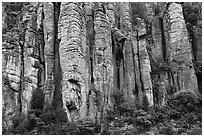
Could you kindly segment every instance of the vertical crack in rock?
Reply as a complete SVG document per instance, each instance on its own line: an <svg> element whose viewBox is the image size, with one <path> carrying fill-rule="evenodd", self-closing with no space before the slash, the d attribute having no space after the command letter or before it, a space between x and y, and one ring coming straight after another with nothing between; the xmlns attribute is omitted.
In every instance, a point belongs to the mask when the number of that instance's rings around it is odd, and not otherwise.
<svg viewBox="0 0 204 137"><path fill-rule="evenodd" d="M86 2L85 4L86 18L86 27L87 45L87 50L86 54L87 58L86 57L87 61L88 72L86 72L87 76L87 81L86 81L88 85L86 86L90 88L89 89L87 95L86 104L87 102L87 116L93 121L95 121L95 117L96 111L94 98L96 98L94 85L93 68L93 48L95 43L95 39L94 22L94 3L90 2Z"/></svg>
<svg viewBox="0 0 204 137"><path fill-rule="evenodd" d="M126 38L119 29L115 28L113 28L111 29L112 41L113 54L114 66L113 64L114 70L114 74L116 75L114 75L116 80L113 81L115 81L114 85L115 83L115 88L113 88L119 91L121 89L120 82L120 67L122 67L121 65L123 58L123 50L126 39Z"/></svg>
<svg viewBox="0 0 204 137"><path fill-rule="evenodd" d="M54 80L55 88L53 98L53 103L52 103L54 108L56 109L57 108L61 108L63 106L62 103L62 99L61 86L62 75L61 70L60 63L59 46L61 39L58 39L58 24L60 13L60 9L61 3L59 2L53 2L54 8Z"/></svg>
<svg viewBox="0 0 204 137"><path fill-rule="evenodd" d="M44 96L43 92L45 84L45 65L44 50L45 44L44 40L43 21L44 17L43 10L43 4L44 3L40 2L36 4L37 8L37 17L36 24L37 22L36 30L37 38L36 36L37 42L36 44L37 46L38 60L36 61L35 62L33 66L34 68L38 69L37 78L37 88L33 90L33 92L31 100L30 108L33 109L40 109L42 110L44 106Z"/></svg>
<svg viewBox="0 0 204 137"><path fill-rule="evenodd" d="M55 30L54 25L54 7L53 3L49 2L45 2L43 6L44 18L43 23L44 37L45 45L44 49L45 63L45 74L46 72L45 87L44 91L45 97L45 101L46 105L47 105L51 106L53 98L54 90L55 89L54 84L54 42L55 44L54 34Z"/></svg>
<svg viewBox="0 0 204 137"><path fill-rule="evenodd" d="M148 45L149 49L148 51L150 58L150 62L152 67L160 67L160 69L160 71L151 73L153 88L154 86L153 90L155 103L158 103L160 107L165 105L166 89L168 83L166 79L167 79L166 71L161 69L166 63L166 43L164 33L163 25L163 21L162 17L156 17L155 13L153 9L154 3L145 3L146 10L147 26L147 32L148 30L147 37ZM157 71L158 68L155 69L157 70L153 70L153 71Z"/></svg>
<svg viewBox="0 0 204 137"><path fill-rule="evenodd" d="M111 32L108 20L108 18L105 13L106 13L104 6L104 3L95 3L94 21L95 39L95 44L93 50L93 66L94 84L94 88L99 91L102 97L101 105L97 106L98 108L99 106L99 118L100 118L104 117L102 116L105 112L104 108L108 108L109 107L111 103L110 99L110 95L113 90L113 74L112 55L111 36Z"/></svg>
<svg viewBox="0 0 204 137"><path fill-rule="evenodd" d="M38 78L37 80L38 68L37 70L34 66L35 62L38 62L38 56L37 39L36 31L35 29L37 28L37 8L35 3L31 3L31 6L29 11L25 13L23 17L23 21L27 22L26 25L25 39L24 50L24 63L25 61L24 68L25 72L24 73L24 78L22 96L22 113L26 115L26 117L30 108L30 103L32 96L32 91L37 88Z"/></svg>
<svg viewBox="0 0 204 137"><path fill-rule="evenodd" d="M142 81L144 93L147 98L148 104L149 107L153 106L153 99L152 86L151 75L150 77L151 69L150 62L148 53L147 52L146 46L147 44L145 39L146 35L146 30L144 20L143 20L139 18L138 17L137 22L138 28L139 48L140 69Z"/></svg>
<svg viewBox="0 0 204 137"><path fill-rule="evenodd" d="M139 42L138 31L136 26L133 26L133 35L132 39L133 49L134 54L135 70L135 81L136 81L135 83L137 88L136 89L137 93L136 91L137 102L141 105L142 105L143 91L142 83L141 78L140 70L140 66L139 59L140 61L139 54Z"/></svg>
<svg viewBox="0 0 204 137"><path fill-rule="evenodd" d="M45 84L45 65L44 50L45 45L44 38L44 34L43 21L44 17L43 10L43 3L39 3L39 5L37 13L37 21L38 37L38 46L39 58L39 62L38 66L39 70L38 75L38 87L42 89L43 91Z"/></svg>

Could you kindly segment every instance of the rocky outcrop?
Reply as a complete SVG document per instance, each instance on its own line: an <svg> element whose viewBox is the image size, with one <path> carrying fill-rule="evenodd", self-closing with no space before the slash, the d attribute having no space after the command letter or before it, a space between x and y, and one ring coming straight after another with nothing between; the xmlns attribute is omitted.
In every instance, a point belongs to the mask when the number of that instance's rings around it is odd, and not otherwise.
<svg viewBox="0 0 204 137"><path fill-rule="evenodd" d="M195 72L192 61L193 57L192 56L192 52L191 45L190 45L186 26L183 15L181 5L177 3L169 3L167 7L168 11L167 10L168 18L168 25L169 45L168 49L169 57L169 61L172 67L173 73L172 71L174 85L176 85L177 91L183 89L195 92L195 94L198 90L197 80L196 77Z"/></svg>
<svg viewBox="0 0 204 137"><path fill-rule="evenodd" d="M112 58L113 64L113 68L114 72L113 77L113 84L114 90L119 90L119 78L118 74L119 74L116 62L117 62L116 56L117 52L117 46L116 41L114 36L113 36L115 31L116 31L115 29L116 27L117 29L115 16L114 9L115 4L111 2L112 3L107 3L106 5L107 9L107 13L106 13L110 24L111 30L112 49L113 55L112 54L113 60Z"/></svg>
<svg viewBox="0 0 204 137"><path fill-rule="evenodd" d="M86 26L87 44L87 71L88 69L87 78L88 87L87 85L88 92L87 97L87 115L93 122L95 119L95 115L97 110L96 109L94 98L96 98L96 96L94 92L93 91L94 80L93 75L93 55L94 39L95 39L94 34L95 36L94 27L94 5L95 4L86 2L85 4L86 18Z"/></svg>
<svg viewBox="0 0 204 137"><path fill-rule="evenodd" d="M152 83L150 74L151 72L151 67L149 57L147 50L147 44L145 38L146 32L144 20L143 20L139 18L137 19L138 23L138 39L139 53L140 71L141 79L143 88L143 92L144 96L147 100L148 104L148 106L153 106L154 102L153 103L153 98Z"/></svg>
<svg viewBox="0 0 204 137"><path fill-rule="evenodd" d="M45 2L47 3L43 3L43 13L44 17L43 21L44 39L45 45L44 49L45 65L45 74L46 72L45 85L44 93L45 95L45 102L49 105L53 104L52 103L53 96L55 88L54 79L54 46L55 40L54 35L55 31L54 24L54 7L53 3L49 2Z"/></svg>
<svg viewBox="0 0 204 137"><path fill-rule="evenodd" d="M135 85L135 65L133 49L132 38L132 26L130 12L130 4L127 2L121 2L120 5L120 13L121 25L120 23L121 30L124 35L127 39L125 42L124 47L124 70L125 74L124 81L125 82L122 88L126 99L131 102L135 100L133 93L136 90Z"/></svg>
<svg viewBox="0 0 204 137"><path fill-rule="evenodd" d="M112 93L113 89L113 74L112 55L111 36L111 30L106 12L104 8L104 3L95 3L94 20L95 41L95 44L93 48L93 68L94 88L97 92L98 91L100 98L100 103L97 107L99 114L99 118L97 119L101 119L103 114L105 113L105 109L111 104L110 95Z"/></svg>
<svg viewBox="0 0 204 137"><path fill-rule="evenodd" d="M3 129L7 129L11 127L13 124L13 117L17 114L19 106L18 101L19 97L21 70L21 55L18 53L19 49L15 50L4 50L2 51L3 55L2 60L2 86L2 125Z"/></svg>
<svg viewBox="0 0 204 137"><path fill-rule="evenodd" d="M31 109L40 109L45 111L48 106L53 109L64 107L63 108L66 113L68 121L73 122L83 119L87 119L101 125L101 132L106 131L105 122L105 118L108 112L114 108L115 94L121 94L125 104L138 108L149 108L155 105L165 106L166 98L170 95L181 90L191 91L198 95L198 84L202 85L200 71L197 72L196 63L202 62L201 55L202 44L201 32L201 28L195 24L191 24L187 31L186 23L183 14L181 3L147 3L109 2L105 3L101 2L65 2L61 3L57 2L33 2L31 3L19 3L3 4L3 40L2 47L3 95L2 99L3 111L3 125L6 129L12 126L12 117L16 116L20 113L26 116ZM32 102L37 100L34 94L40 94L42 98L40 107L32 104Z"/></svg>
<svg viewBox="0 0 204 137"><path fill-rule="evenodd" d="M146 26L147 30L147 46L148 52L150 56L151 67L152 69L151 77L153 86L154 97L154 101L156 104L157 102L159 106L164 106L165 104L166 96L167 92L166 90L168 86L168 83L167 78L168 80L167 73L168 69L161 69L166 67L165 65L167 64L166 59L167 59L166 52L166 43L165 38L163 25L163 21L162 14L157 13L157 15L154 14L156 14L154 8L157 5L154 3L145 3L145 9L146 7L145 13L147 22ZM156 9L159 10L159 9L160 8Z"/></svg>
<svg viewBox="0 0 204 137"><path fill-rule="evenodd" d="M82 18L84 18L84 14L81 8L82 8L80 4L81 3L63 3L62 2L60 11L59 32L59 37L61 40L59 48L60 58L60 63L63 75L62 80L62 92L63 108L66 110L67 116L70 121L75 120L83 114L85 110L81 111L81 115L80 112L82 106L86 104L85 98L87 90L86 89L86 63L85 57L86 51L86 47L84 44L84 37L86 37L84 31L83 27L82 27L85 20Z"/></svg>
<svg viewBox="0 0 204 137"><path fill-rule="evenodd" d="M26 23L25 39L23 57L24 55L24 75L22 95L22 113L24 113L27 117L28 112L30 108L30 104L32 97L32 91L37 88L37 83L38 81L37 76L38 72L38 68L35 67L35 65L38 61L38 57L39 55L37 45L37 36L35 32L37 27L37 22L36 24L37 18L37 13L36 15L37 9L36 5L32 5L29 12L25 13L25 14L23 17L23 21L28 23Z"/></svg>

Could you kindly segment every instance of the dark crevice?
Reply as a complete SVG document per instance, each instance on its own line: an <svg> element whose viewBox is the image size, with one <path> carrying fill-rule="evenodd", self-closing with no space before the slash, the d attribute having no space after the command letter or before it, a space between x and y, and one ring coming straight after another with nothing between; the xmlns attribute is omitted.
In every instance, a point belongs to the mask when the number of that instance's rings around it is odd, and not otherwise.
<svg viewBox="0 0 204 137"><path fill-rule="evenodd" d="M23 87L24 83L24 80L23 82L24 78L25 67L24 60L24 47L25 39L24 37L23 43L24 44L20 46L21 54L21 66L22 70L21 68L20 79L20 83L18 97L19 110L18 110L20 113L21 115L22 109L22 93L24 89L24 85Z"/></svg>
<svg viewBox="0 0 204 137"><path fill-rule="evenodd" d="M94 64L93 59L93 50L95 41L95 37L94 24L94 13L92 9L92 15L88 17L89 19L87 22L86 32L87 32L88 41L89 45L90 61L91 80L91 84L92 86L94 85L93 82L94 84L93 69L93 62Z"/></svg>
<svg viewBox="0 0 204 137"><path fill-rule="evenodd" d="M61 108L62 106L62 98L61 87L62 73L60 65L59 51L59 47L60 41L62 39L58 39L58 24L60 12L60 8L61 4L60 2L53 2L54 8L54 33L55 31L54 36L55 41L54 44L54 79L55 89L53 99L53 107L56 108Z"/></svg>
<svg viewBox="0 0 204 137"><path fill-rule="evenodd" d="M120 70L117 66L117 88L120 89Z"/></svg>
<svg viewBox="0 0 204 137"><path fill-rule="evenodd" d="M116 50L117 46L116 48L116 43L115 36L114 38L112 31L111 33L111 37L112 45L112 49L113 61L114 75L114 80L116 81L116 85L113 86L117 86L113 88L117 88L113 90L117 90L120 88L120 84L119 80L120 82L119 71L119 67L118 69L117 65L116 61L117 63L116 56Z"/></svg>
<svg viewBox="0 0 204 137"><path fill-rule="evenodd" d="M180 82L180 78L178 77L180 77L179 73L181 72L177 71L177 81L178 87L178 91L181 90L181 86L179 80Z"/></svg>
<svg viewBox="0 0 204 137"><path fill-rule="evenodd" d="M25 40L25 35L26 29L22 30L24 31L23 34L24 34L22 40L23 41L22 45L20 44L21 59L21 66L20 81L19 92L18 96L18 100L17 100L19 105L18 108L19 106L18 110L19 108L18 113L19 111L21 115L22 109L22 99L23 101L22 93L24 89L24 84L25 70L25 66L24 57L25 59L24 54Z"/></svg>
<svg viewBox="0 0 204 137"><path fill-rule="evenodd" d="M76 85L80 90L81 88L81 87L78 80L74 79L69 79L68 81L73 84Z"/></svg>
<svg viewBox="0 0 204 137"><path fill-rule="evenodd" d="M70 102L66 102L66 105L67 109L71 112L78 110L76 105L74 101L68 101Z"/></svg>
<svg viewBox="0 0 204 137"><path fill-rule="evenodd" d="M114 64L115 62L114 66L116 67L115 69L116 73L117 89L119 90L121 89L120 80L121 79L120 76L121 61L124 59L123 52L124 44L126 40L126 38L120 30L116 28L115 28L111 30L112 37L113 47L113 54Z"/></svg>
<svg viewBox="0 0 204 137"><path fill-rule="evenodd" d="M138 63L139 61L138 65L139 71L141 71L140 60L141 62L140 58L139 49L139 43L140 39L139 36L138 31L136 31L137 35L136 33L137 42L137 46L138 56ZM141 84L141 89L143 93L144 91L144 87L142 79L141 72L140 73L140 77L139 77Z"/></svg>
<svg viewBox="0 0 204 137"><path fill-rule="evenodd" d="M171 75L173 85L177 84L175 82L174 76L174 72L171 71L170 73Z"/></svg>
<svg viewBox="0 0 204 137"><path fill-rule="evenodd" d="M91 71L91 84L95 83L94 82L93 71L93 59L94 58L90 57L91 69L90 67Z"/></svg>
<svg viewBox="0 0 204 137"><path fill-rule="evenodd" d="M136 66L137 68L135 61L136 63L134 49L133 48L133 44L131 43L132 52L133 64L134 72L134 76L135 88L133 94L135 94L138 99L138 94L139 96L138 91L138 90L136 78Z"/></svg>
<svg viewBox="0 0 204 137"><path fill-rule="evenodd" d="M39 29L38 32L38 38L39 42L38 40L39 44L38 42L39 59L39 67L40 69L38 71L38 87L43 87L45 82L45 74L46 76L45 71L45 67L44 52L45 43L44 40L44 33L43 33L44 31L43 24L41 24ZM44 12L42 12L42 21L44 18Z"/></svg>
<svg viewBox="0 0 204 137"><path fill-rule="evenodd" d="M162 46L163 56L164 62L167 62L167 57L166 44L166 40L164 32L165 31L164 28L163 19L161 18L159 18L159 21L161 29L161 34L162 42Z"/></svg>

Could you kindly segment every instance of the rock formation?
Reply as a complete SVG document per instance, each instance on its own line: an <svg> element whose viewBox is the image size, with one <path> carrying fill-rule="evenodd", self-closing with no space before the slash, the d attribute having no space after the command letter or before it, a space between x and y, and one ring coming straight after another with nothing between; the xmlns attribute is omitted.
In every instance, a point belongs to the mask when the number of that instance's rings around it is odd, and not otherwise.
<svg viewBox="0 0 204 137"><path fill-rule="evenodd" d="M88 119L93 122L101 125L101 132L105 131L104 118L110 110L114 109L116 100L114 96L119 93L126 103L136 108L152 108L156 105L163 106L166 104L166 100L170 95L180 91L190 91L199 96L202 86L202 80L199 62L202 68L202 43L200 22L194 19L200 19L196 15L192 14L187 17L185 3L172 2L168 3L140 3L118 2L50 2L14 3L3 3L3 10L2 27L3 31L2 52L2 62L3 90L2 94L3 126L6 130L13 125L12 117L20 115L28 118L29 112L33 109L45 110L49 108L54 109L62 109L66 114L67 121L72 122L80 120ZM196 13L201 17L201 11ZM42 97L37 99L36 95Z"/></svg>

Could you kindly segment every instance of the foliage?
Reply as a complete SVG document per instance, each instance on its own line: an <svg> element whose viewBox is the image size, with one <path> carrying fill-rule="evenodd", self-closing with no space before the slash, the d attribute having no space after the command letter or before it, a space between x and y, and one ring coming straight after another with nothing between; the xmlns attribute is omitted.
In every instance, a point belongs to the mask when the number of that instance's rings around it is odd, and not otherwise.
<svg viewBox="0 0 204 137"><path fill-rule="evenodd" d="M185 20L189 23L193 25L198 25L198 20L202 18L202 13L201 15L202 11L201 13L202 8L200 7L202 7L202 3L197 2L189 3L187 2L182 5L183 9L183 12Z"/></svg>
<svg viewBox="0 0 204 137"><path fill-rule="evenodd" d="M33 95L31 101L31 109L38 109L42 110L44 105L44 97L43 90L39 88L37 88L33 91Z"/></svg>
<svg viewBox="0 0 204 137"><path fill-rule="evenodd" d="M5 21L6 25L7 24L5 29L4 27L2 31L4 35L7 31L9 31L14 28L17 28L19 24L18 25L19 21L19 17L21 16L22 10L23 7L29 4L27 1L27 3L25 2L3 2L2 4L4 8L4 13L2 13L6 16Z"/></svg>
<svg viewBox="0 0 204 137"><path fill-rule="evenodd" d="M148 111L141 109L137 109L125 101L122 97L117 96L122 93L116 93L116 101L121 101L114 109L120 109L121 113L118 113L114 110L109 109L107 112L106 118L108 125L106 130L101 134L114 135L138 135L136 134L149 135L161 134L170 135L176 135L185 134L192 135L197 134L202 134L202 96L196 96L191 92L181 91L176 93L169 96L167 102L166 106L162 107L155 105L154 110L152 111ZM45 110L36 109L32 109L29 113L28 119L26 119L21 116L16 116L13 120L14 124L13 129L8 130L2 134L12 134L51 135L94 135L99 134L100 130L100 125L96 125L93 121L89 119L85 119L79 120L73 123L67 123L65 113L63 115L64 110L59 108L54 110L48 106ZM65 117L60 119L59 117Z"/></svg>
<svg viewBox="0 0 204 137"><path fill-rule="evenodd" d="M60 114L63 110L59 108L57 110L53 110L49 107L44 110L37 109L33 109L29 111L28 119L26 119L22 116L15 116L13 119L14 125L11 130L10 128L9 130L4 132L3 134L12 134L29 135L27 134L34 135L80 135L84 135L97 134L99 130L98 129L99 125L95 125L92 121L88 119L89 120L78 121L73 123L69 123L66 121L62 121L62 119L59 119L59 114L64 117L63 114Z"/></svg>
<svg viewBox="0 0 204 137"><path fill-rule="evenodd" d="M188 112L199 112L200 110L201 107L202 109L202 104L201 97L197 97L193 92L179 91L181 92L178 92L167 101L168 107L173 108L178 112L179 112L180 116L181 116Z"/></svg>
<svg viewBox="0 0 204 137"><path fill-rule="evenodd" d="M133 113L122 113L118 115L111 111L108 113L109 123L109 127L105 134L112 135L120 135L145 134L149 135L158 134L172 135L187 134L193 135L194 134L202 134L202 100L200 96L196 96L191 92L182 91L175 94L170 95L167 101L167 106L160 107L155 104L154 111L146 111L142 109L137 110L129 106L127 107L128 103L124 105L118 105L120 106L124 106L124 108L132 108Z"/></svg>
<svg viewBox="0 0 204 137"><path fill-rule="evenodd" d="M132 17L132 21L133 25L137 24L136 18L138 17L142 19L145 19L145 7L143 3L131 3L131 5L132 13L131 11Z"/></svg>

